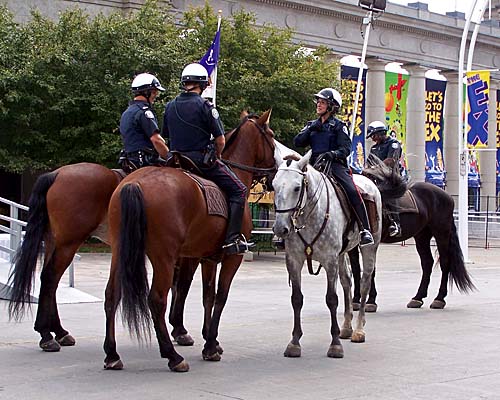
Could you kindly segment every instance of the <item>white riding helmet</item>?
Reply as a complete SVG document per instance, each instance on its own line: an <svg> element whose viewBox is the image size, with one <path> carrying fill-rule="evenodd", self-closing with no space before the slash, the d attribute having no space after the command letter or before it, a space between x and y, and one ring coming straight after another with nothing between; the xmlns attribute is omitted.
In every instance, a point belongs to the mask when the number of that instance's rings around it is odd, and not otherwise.
<svg viewBox="0 0 500 400"><path fill-rule="evenodd" d="M183 84L187 82L193 82L200 83L200 86L204 84L208 84L208 73L205 67L198 63L191 63L184 68L182 72L181 79L181 83Z"/></svg>
<svg viewBox="0 0 500 400"><path fill-rule="evenodd" d="M367 138L371 137L375 134L380 134L384 135L386 134L388 129L384 123L380 121L373 121L368 125L367 132Z"/></svg>
<svg viewBox="0 0 500 400"><path fill-rule="evenodd" d="M342 105L342 98L340 93L336 90L332 88L325 88L320 91L314 95L315 103L319 98L324 99L328 101L331 106L336 105L340 108Z"/></svg>
<svg viewBox="0 0 500 400"><path fill-rule="evenodd" d="M134 93L152 89L156 89L160 91L166 91L161 85L158 79L154 75L147 73L141 73L136 76L133 81L131 85L132 90Z"/></svg>

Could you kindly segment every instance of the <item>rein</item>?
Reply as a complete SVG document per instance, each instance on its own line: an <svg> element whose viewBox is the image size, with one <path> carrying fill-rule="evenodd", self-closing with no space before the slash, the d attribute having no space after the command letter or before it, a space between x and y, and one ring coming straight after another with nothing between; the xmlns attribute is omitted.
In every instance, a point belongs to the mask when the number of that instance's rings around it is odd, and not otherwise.
<svg viewBox="0 0 500 400"><path fill-rule="evenodd" d="M259 177L265 177L275 173L278 169L276 165L272 167L258 167L250 166L232 161L227 159L221 159L226 165L248 172L255 174ZM226 146L227 147L232 143L239 132L241 127L247 122L252 122L263 136L266 142L274 154L275 147L270 141L266 132L264 128L258 124L254 119L254 115L247 115L241 122L238 126L232 133L230 137Z"/></svg>
<svg viewBox="0 0 500 400"><path fill-rule="evenodd" d="M310 243L306 241L300 232L306 225L298 226L297 222L299 216L303 214L307 203L301 206L309 183L304 172L300 171L290 170L302 174L303 178L298 201L294 208L282 209L275 209L275 213L280 213L293 212L291 216L292 224L296 233L301 240L305 247L304 252L306 256L308 271L311 275L318 275L321 269L321 263L315 273L312 267L313 246L320 237L324 230L329 219L330 215L329 211L330 207L330 196L324 174L321 173L322 180L327 194L327 207L322 225L316 235ZM309 217L319 201L319 195L317 200L305 219ZM312 197L316 197L316 194L322 185L318 185Z"/></svg>

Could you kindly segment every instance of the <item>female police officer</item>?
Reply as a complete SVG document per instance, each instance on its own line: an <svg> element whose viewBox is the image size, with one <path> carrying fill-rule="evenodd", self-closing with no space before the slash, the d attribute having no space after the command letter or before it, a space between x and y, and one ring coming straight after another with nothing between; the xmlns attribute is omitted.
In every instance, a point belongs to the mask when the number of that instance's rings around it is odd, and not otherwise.
<svg viewBox="0 0 500 400"><path fill-rule="evenodd" d="M347 159L351 151L351 140L347 128L344 123L334 117L341 106L342 100L339 92L331 88L324 88L314 96L316 104L316 112L318 116L317 120L308 121L306 125L294 139L294 145L298 147L310 146L312 150L311 164L323 165L327 174L333 175L344 190L350 202L358 223L360 234L360 246L373 244L373 238L369 230L369 222L364 204L352 178L352 173L347 163Z"/></svg>
<svg viewBox="0 0 500 400"><path fill-rule="evenodd" d="M167 104L165 110L162 135L167 138L171 150L180 152L187 156L198 166L204 177L216 183L227 195L229 204L228 226L223 247L226 254L240 254L246 251L249 245L240 234L247 190L245 186L239 179L220 159L225 143L224 130L217 109L207 100L202 98L201 94L208 84L208 74L205 68L197 62L186 66L182 72L181 85L183 92ZM205 157L215 149L214 157ZM211 141L213 135L215 148Z"/></svg>

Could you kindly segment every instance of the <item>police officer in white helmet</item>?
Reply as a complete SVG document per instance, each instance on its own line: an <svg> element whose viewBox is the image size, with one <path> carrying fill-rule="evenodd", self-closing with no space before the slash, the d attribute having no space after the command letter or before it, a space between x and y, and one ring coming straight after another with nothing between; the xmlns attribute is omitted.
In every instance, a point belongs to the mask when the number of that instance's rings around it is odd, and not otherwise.
<svg viewBox="0 0 500 400"><path fill-rule="evenodd" d="M120 155L119 163L123 170L128 173L140 167L151 165L160 165L166 157L169 150L163 138L161 137L157 119L151 106L160 92L165 90L161 85L159 81L154 75L147 73L140 73L133 80L131 87L134 97L120 119L120 131L124 147Z"/></svg>

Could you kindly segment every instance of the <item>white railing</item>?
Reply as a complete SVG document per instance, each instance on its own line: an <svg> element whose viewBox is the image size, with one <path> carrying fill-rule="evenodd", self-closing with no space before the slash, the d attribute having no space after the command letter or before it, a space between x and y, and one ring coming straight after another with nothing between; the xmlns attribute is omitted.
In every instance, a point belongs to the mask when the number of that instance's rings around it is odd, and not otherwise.
<svg viewBox="0 0 500 400"><path fill-rule="evenodd" d="M0 234L0 260L4 259L12 264L14 256L22 241L23 235L23 227L27 227L27 222L23 221L19 219L20 210L28 211L29 207L9 200L2 197L0 197L0 204L5 204L9 206L10 210L10 215L8 216L0 214L0 220L7 222L7 226L0 224L0 232L4 232L4 234ZM73 260L69 267L68 273L69 279L69 287L75 287L74 272L74 260ZM77 254L76 254L74 259L78 259L81 257Z"/></svg>

